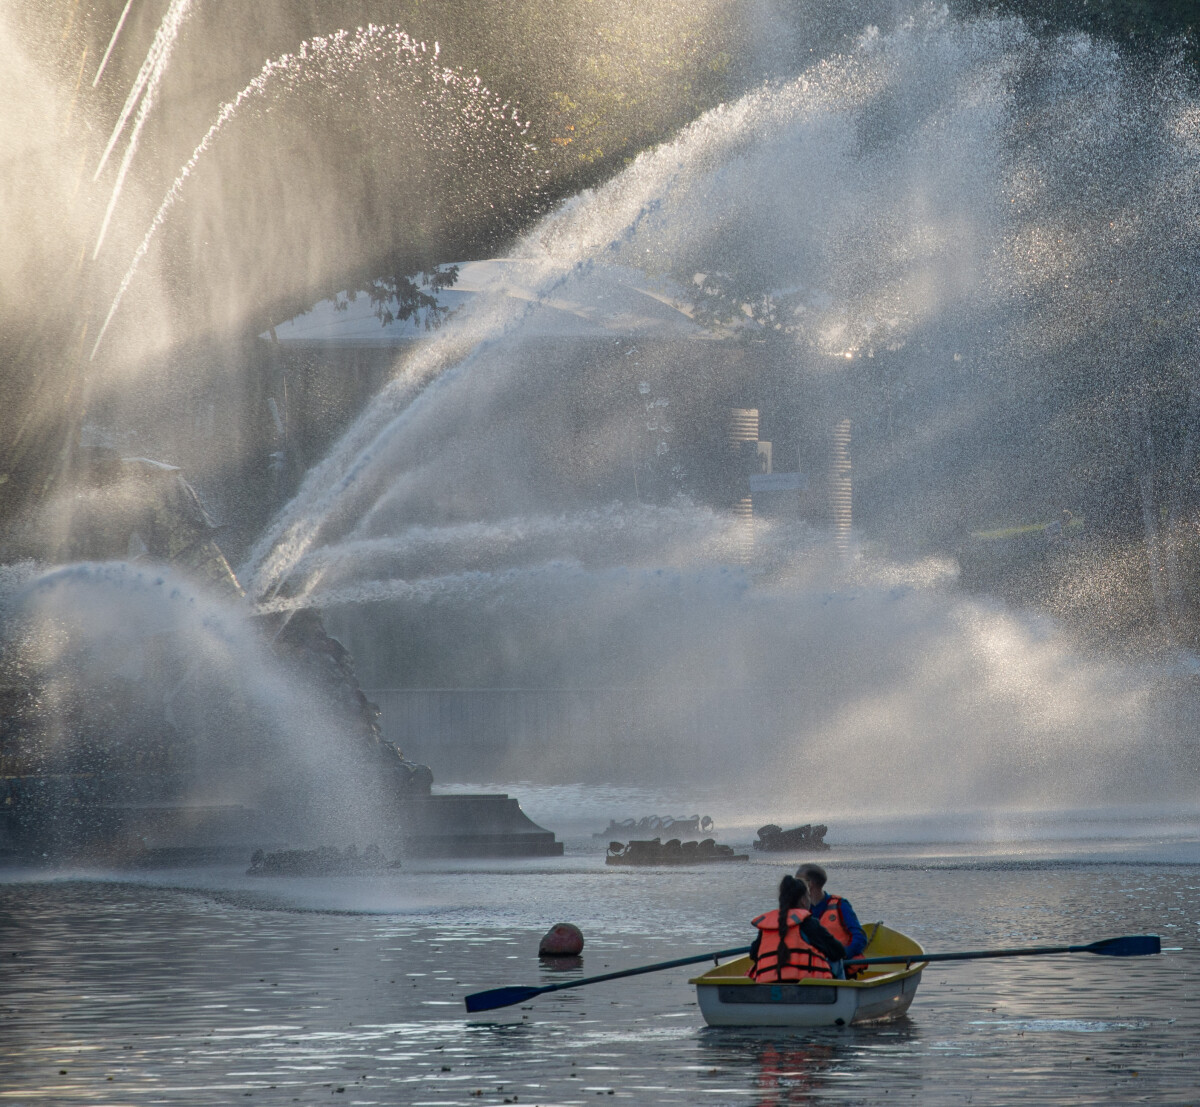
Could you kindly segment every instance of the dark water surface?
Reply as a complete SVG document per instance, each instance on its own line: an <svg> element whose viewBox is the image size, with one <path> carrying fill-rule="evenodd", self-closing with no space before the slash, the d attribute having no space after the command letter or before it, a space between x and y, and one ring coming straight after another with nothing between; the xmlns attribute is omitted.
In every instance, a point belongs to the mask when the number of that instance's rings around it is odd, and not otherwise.
<svg viewBox="0 0 1200 1107"><path fill-rule="evenodd" d="M537 984L564 978L538 965L537 938L556 920L574 920L587 934L584 975L749 942L748 919L769 903L790 858L756 859L750 864L654 872L605 869L599 847L575 842L565 858L527 864L426 867L379 878L267 881L244 877L240 868L127 876L9 873L0 887L0 1101L23 1104L198 1104L243 1102L373 1104L583 1104L600 1102L719 1104L1200 1103L1200 848L1177 840L1154 862L1154 843L1142 843L1140 861L1019 856L1001 849L973 857L835 850L827 863L865 921L882 919L934 950L1085 941L1127 933L1156 932L1183 953L1129 960L1083 955L946 964L929 968L908 1018L887 1026L793 1033L705 1029L684 970L648 975L537 998L528 1005L466 1018L464 994L507 984Z"/></svg>

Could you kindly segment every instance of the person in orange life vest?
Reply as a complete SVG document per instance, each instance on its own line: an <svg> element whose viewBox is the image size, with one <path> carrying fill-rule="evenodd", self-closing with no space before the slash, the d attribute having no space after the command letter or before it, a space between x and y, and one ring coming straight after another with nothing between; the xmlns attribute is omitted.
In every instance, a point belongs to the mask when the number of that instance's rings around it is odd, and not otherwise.
<svg viewBox="0 0 1200 1107"><path fill-rule="evenodd" d="M760 931L749 949L753 964L749 974L756 981L767 983L794 981L810 977L832 978L831 962L840 962L845 956L844 947L825 930L810 913L807 888L804 882L789 875L784 877L779 886L779 908L759 916L752 923Z"/></svg>
<svg viewBox="0 0 1200 1107"><path fill-rule="evenodd" d="M827 894L824 889L827 881L826 871L819 864L809 863L798 868L796 876L806 884L811 904L810 910L825 929L845 947L847 959L861 956L868 943L868 939L850 903L842 897ZM859 966L848 970L851 976L857 976L866 971L866 966Z"/></svg>

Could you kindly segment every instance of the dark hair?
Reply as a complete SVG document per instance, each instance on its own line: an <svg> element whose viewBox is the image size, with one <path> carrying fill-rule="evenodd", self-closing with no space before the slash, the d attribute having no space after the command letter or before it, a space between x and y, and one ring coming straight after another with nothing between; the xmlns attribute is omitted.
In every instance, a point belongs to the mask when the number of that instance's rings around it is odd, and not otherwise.
<svg viewBox="0 0 1200 1107"><path fill-rule="evenodd" d="M811 880L823 889L827 881L827 873L820 865L813 863L806 863L799 868L796 874L797 878L806 881Z"/></svg>
<svg viewBox="0 0 1200 1107"><path fill-rule="evenodd" d="M790 875L785 875L780 882L778 894L779 914L779 931L781 940L787 929L788 919L788 913L807 899L808 891L804 882Z"/></svg>

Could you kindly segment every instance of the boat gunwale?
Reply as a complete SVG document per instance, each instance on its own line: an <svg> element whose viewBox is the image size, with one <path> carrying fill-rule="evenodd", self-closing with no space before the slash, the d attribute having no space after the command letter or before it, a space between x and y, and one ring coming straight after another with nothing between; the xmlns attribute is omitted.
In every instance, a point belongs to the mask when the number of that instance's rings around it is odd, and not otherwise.
<svg viewBox="0 0 1200 1107"><path fill-rule="evenodd" d="M848 987L861 989L902 980L922 971L930 962L923 960L914 960L912 964L903 969L864 978L847 979L809 978L785 982L792 985L818 987ZM770 984L758 981L744 975L732 976L724 976L712 975L716 969L710 969L705 974L688 980L689 984L701 986L771 986ZM731 961L717 968L722 968L737 962Z"/></svg>
<svg viewBox="0 0 1200 1107"><path fill-rule="evenodd" d="M860 989L901 981L921 972L930 962L921 958L925 952L920 945L906 935L887 927L881 921L869 925L871 943L882 928L917 947L912 960L904 967L861 978L837 979L810 977L788 983L804 986L823 987L848 987ZM737 975L721 976L718 971L749 961L749 957L744 954L715 966L699 976L689 979L688 983L697 986L767 986L751 978L743 972Z"/></svg>

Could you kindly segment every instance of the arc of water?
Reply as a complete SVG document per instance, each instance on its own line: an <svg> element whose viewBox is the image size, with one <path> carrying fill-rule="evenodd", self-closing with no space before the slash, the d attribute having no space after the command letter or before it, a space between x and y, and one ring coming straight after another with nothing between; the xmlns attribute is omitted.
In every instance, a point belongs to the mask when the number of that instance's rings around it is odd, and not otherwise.
<svg viewBox="0 0 1200 1107"><path fill-rule="evenodd" d="M301 487L252 549L239 572L252 596L272 598L318 540L325 520L362 482L385 441L404 421L425 385L444 372L457 375L478 353L515 328L573 278L588 272L597 257L621 250L661 209L662 199L676 183L683 166L680 154L694 144L720 144L736 149L745 139L746 126L769 130L784 111L762 92L747 96L737 104L719 107L710 115L724 118L727 124L715 140L700 121L691 125L678 139L636 159L652 178L648 189L631 186L627 177L608 183L601 192L608 202L594 203L591 194L574 199L529 234L517 253L542 259L542 273L536 297L506 319L456 365L448 354L449 338L407 365L402 376L392 381L344 435L338 448L308 474ZM803 77L792 85L792 94L806 100L816 92Z"/></svg>
<svg viewBox="0 0 1200 1107"><path fill-rule="evenodd" d="M401 424L412 415L413 405L428 393L421 391L434 382L445 381L457 376L481 351L491 346L491 339L461 348L453 337L440 336L426 351L408 364L400 375L389 383L344 435L340 447L309 472L301 487L249 553L242 570L249 594L260 597L276 594L316 542L329 514L359 488L377 453ZM537 301L522 303L506 320L493 320L493 334L505 334L536 309Z"/></svg>
<svg viewBox="0 0 1200 1107"><path fill-rule="evenodd" d="M167 213L176 201L185 183L200 159L222 127L245 99L262 90L257 82L264 77L265 72L239 94L236 99L223 105L218 116L169 190L161 203L120 284L93 345L89 360L94 360L109 327L138 269Z"/></svg>
<svg viewBox="0 0 1200 1107"><path fill-rule="evenodd" d="M310 57L336 58L350 36L345 29L330 36L320 36L302 43L295 53L268 60L258 75L230 101L222 105L214 121L165 195L119 286L91 350L90 360L94 359L105 335L134 277L154 238L198 163L222 129L249 98L267 93L268 82L279 77L294 81L299 78L290 68L294 61L306 62ZM410 62L427 54L425 44L418 43L397 27L371 24L360 30L355 41L360 44L385 38L393 43L397 58ZM462 80L457 70L442 68L435 71L443 81ZM132 91L122 121L110 142L110 150L136 97ZM517 111L514 107L507 117L524 132L530 124L518 121ZM173 9L177 6L181 9L180 23L191 0L174 0ZM106 229L116 202L119 181L103 225ZM126 157L119 180L122 180L133 152L131 148ZM136 93L142 75L133 87ZM98 253L104 230L96 247ZM139 110L139 119L144 120L144 113ZM434 58L439 52L435 42Z"/></svg>
<svg viewBox="0 0 1200 1107"><path fill-rule="evenodd" d="M191 0L172 0L171 6L166 12L132 85L93 176L93 180L98 179L119 139L129 118L139 101L161 56L171 23L172 15L179 6L187 7ZM115 31L109 50L115 44L116 35Z"/></svg>
<svg viewBox="0 0 1200 1107"><path fill-rule="evenodd" d="M674 588L689 583L713 582L716 578L703 568L688 570L656 566L633 569L621 564L598 567L587 566L574 557L547 557L535 562L493 569L476 569L432 575L334 584L322 589L307 580L305 590L291 595L276 595L254 604L256 614L291 613L311 606L332 607L386 602L431 603L443 600L471 603L485 601L502 602L520 593L522 585L542 596L558 585L576 596L585 585L597 584L606 587L636 588L642 585L660 587L667 578ZM743 586L741 578L721 577L721 587L741 592Z"/></svg>
<svg viewBox="0 0 1200 1107"><path fill-rule="evenodd" d="M416 554L424 554L466 546L476 549L485 545L494 548L539 537L576 532L581 525L588 527L585 513L577 516L539 517L504 520L498 523L469 522L440 527L415 526L396 536L368 538L351 535L339 543L314 550L296 563L295 572L304 576L338 570L346 566ZM593 531L601 529L594 524L587 529Z"/></svg>
<svg viewBox="0 0 1200 1107"><path fill-rule="evenodd" d="M109 43L100 63L92 83L93 88L97 87L123 27L124 23L134 0L126 0L126 3L111 37Z"/></svg>
<svg viewBox="0 0 1200 1107"><path fill-rule="evenodd" d="M101 226L93 253L93 260L98 256L130 166L137 151L140 134L154 105L157 91L167 67L181 26L189 13L192 0L172 0L147 57L147 63L153 59L148 76L143 80L141 72L127 101L121 117L106 149L93 179L97 179L128 118L140 87L140 101L132 130Z"/></svg>
<svg viewBox="0 0 1200 1107"><path fill-rule="evenodd" d="M247 100L265 92L268 81L278 70L285 70L293 55L284 54L280 59L269 59L255 78L231 100L222 105L214 121L165 195L119 286L92 348L89 360L94 360L106 333L139 267L167 214L178 199L186 182L221 130ZM311 52L319 54L331 41L322 37L313 40ZM302 43L297 56L303 60L309 56L309 43ZM339 42L346 36L344 31L332 37L334 42Z"/></svg>
<svg viewBox="0 0 1200 1107"><path fill-rule="evenodd" d="M362 537L354 532L338 543L313 550L298 562L293 573L308 580L316 574L332 573L336 577L344 568L388 561L409 556L444 557L446 552L459 548L502 554L507 549L572 537L579 548L594 549L597 543L617 529L627 538L641 536L648 540L660 540L665 532L702 543L712 535L718 520L706 509L685 510L675 506L642 506L630 512L615 504L608 507L550 515L517 516L491 522L473 521L436 527L419 525L406 528L401 534L385 537Z"/></svg>
<svg viewBox="0 0 1200 1107"><path fill-rule="evenodd" d="M411 412L411 406L421 388L452 364L451 375L461 373L474 356L527 319L568 282L594 267L593 255L583 250L557 257L538 246L536 232L527 239L528 252L543 259L543 274L535 297L507 316L489 337L477 345L456 365L448 360L445 345L427 355L423 362L410 363L402 377L390 383L343 437L342 446L311 471L298 492L252 550L240 572L252 596L274 595L313 545L329 512L343 501L368 470L380 446ZM594 228L608 244L596 253L616 250L634 237L638 229L659 210L659 199L644 200L638 195L625 196L613 189L613 206L600 205L602 225ZM659 163L665 168L658 195L666 191L675 180L678 172L673 161Z"/></svg>
<svg viewBox="0 0 1200 1107"><path fill-rule="evenodd" d="M397 578L383 581L359 582L319 592L320 606L335 606L397 601L427 603L449 598L472 602L510 595L518 584L525 583L540 587L557 577L570 574L573 579L599 579L608 576L626 577L626 569L589 570L572 560L559 558L528 566L514 567L496 571L474 570L410 580ZM275 597L255 605L256 612L263 614L292 612L312 605L314 592L307 589L303 594Z"/></svg>

